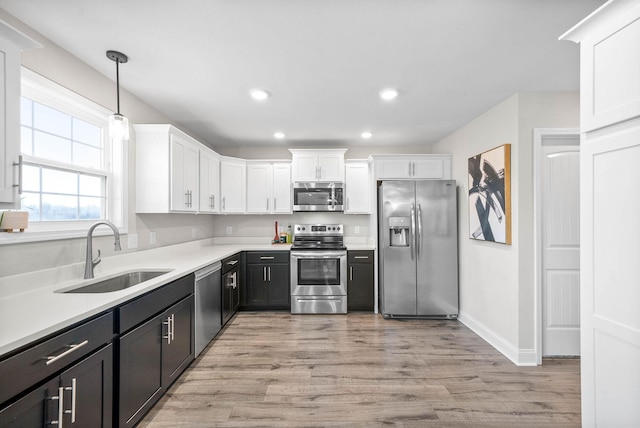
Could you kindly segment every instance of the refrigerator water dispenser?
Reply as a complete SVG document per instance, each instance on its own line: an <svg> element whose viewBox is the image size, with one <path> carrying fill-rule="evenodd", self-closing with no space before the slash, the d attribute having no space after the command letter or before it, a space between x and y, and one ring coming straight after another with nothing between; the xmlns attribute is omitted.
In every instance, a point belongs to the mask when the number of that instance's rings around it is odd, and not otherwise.
<svg viewBox="0 0 640 428"><path fill-rule="evenodd" d="M389 217L389 222L390 244L391 247L405 247L409 246L410 238L409 239L410 223L410 217Z"/></svg>

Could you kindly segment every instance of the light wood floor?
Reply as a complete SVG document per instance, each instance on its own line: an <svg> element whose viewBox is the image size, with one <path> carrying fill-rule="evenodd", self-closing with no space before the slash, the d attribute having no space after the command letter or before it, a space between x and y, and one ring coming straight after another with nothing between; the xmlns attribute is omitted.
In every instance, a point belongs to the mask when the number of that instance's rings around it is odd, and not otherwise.
<svg viewBox="0 0 640 428"><path fill-rule="evenodd" d="M293 315L282 312L240 312L177 381L141 423L139 427L343 427L384 427L463 426L496 427L580 426L580 398L579 359L545 359L541 367L517 367L458 321L407 320L385 320L376 314L352 313L345 315Z"/></svg>

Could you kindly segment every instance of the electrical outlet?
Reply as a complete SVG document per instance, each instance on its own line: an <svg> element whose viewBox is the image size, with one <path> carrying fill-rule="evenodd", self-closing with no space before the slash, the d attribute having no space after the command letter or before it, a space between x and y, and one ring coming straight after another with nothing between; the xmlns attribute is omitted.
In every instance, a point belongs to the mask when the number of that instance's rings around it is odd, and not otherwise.
<svg viewBox="0 0 640 428"><path fill-rule="evenodd" d="M138 247L138 234L132 233L131 233L127 235L128 241L128 249L134 249Z"/></svg>
<svg viewBox="0 0 640 428"><path fill-rule="evenodd" d="M197 235L197 231L195 227L192 227L191 232L191 238L194 239L195 239Z"/></svg>
<svg viewBox="0 0 640 428"><path fill-rule="evenodd" d="M155 245L157 241L157 236L155 231L150 231L149 236L149 244L151 245Z"/></svg>
<svg viewBox="0 0 640 428"><path fill-rule="evenodd" d="M226 233L227 235L231 235L233 233L232 226L227 226L226 229Z"/></svg>
<svg viewBox="0 0 640 428"><path fill-rule="evenodd" d="M359 234L360 232L360 228L359 226L355 226L355 234Z"/></svg>

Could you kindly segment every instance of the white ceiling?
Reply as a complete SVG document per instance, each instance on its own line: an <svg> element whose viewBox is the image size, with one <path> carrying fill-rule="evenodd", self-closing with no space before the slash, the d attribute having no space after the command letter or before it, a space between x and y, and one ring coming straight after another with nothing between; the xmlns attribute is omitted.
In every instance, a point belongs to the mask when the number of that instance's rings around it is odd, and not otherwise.
<svg viewBox="0 0 640 428"><path fill-rule="evenodd" d="M245 146L318 144L363 145L409 145L435 142L514 93L521 91L578 91L578 46L556 38L602 4L603 0L137 0L0 0L1 7L113 80L116 66L104 54L110 48L129 55L129 63L120 66L121 86L164 113L185 128L217 146L240 144ZM377 93L384 87L398 87L401 95L392 102L381 102ZM273 96L265 102L257 102L248 97L250 88L266 88ZM285 141L273 141L274 131L287 133ZM359 134L368 129L374 136L364 142ZM126 116L126 104L120 109Z"/></svg>

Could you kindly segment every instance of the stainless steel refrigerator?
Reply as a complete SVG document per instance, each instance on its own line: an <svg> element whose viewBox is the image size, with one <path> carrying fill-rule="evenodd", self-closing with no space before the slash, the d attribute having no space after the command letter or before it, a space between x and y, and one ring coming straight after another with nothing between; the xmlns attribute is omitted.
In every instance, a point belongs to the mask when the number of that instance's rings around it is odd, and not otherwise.
<svg viewBox="0 0 640 428"><path fill-rule="evenodd" d="M378 188L379 276L379 301L381 314L386 318L396 317L401 318L419 317L430 318L458 318L458 264L456 184L454 180L417 180L413 181L382 181Z"/></svg>

